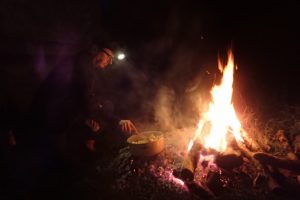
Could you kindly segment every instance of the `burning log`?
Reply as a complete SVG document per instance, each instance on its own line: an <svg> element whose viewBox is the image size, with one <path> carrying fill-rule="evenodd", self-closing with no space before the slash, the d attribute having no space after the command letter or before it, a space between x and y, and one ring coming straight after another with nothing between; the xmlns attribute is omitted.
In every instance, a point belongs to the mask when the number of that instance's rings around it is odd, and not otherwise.
<svg viewBox="0 0 300 200"><path fill-rule="evenodd" d="M198 163L199 157L199 150L201 149L201 145L197 143L196 142L193 146L193 147L183 161L181 168L177 169L174 170L173 175L176 177L181 179L186 182L193 181L194 177L194 173Z"/></svg>
<svg viewBox="0 0 300 200"><path fill-rule="evenodd" d="M193 181L194 177L194 173L196 166L196 165L193 161L193 156L189 154L184 160L180 169L174 170L173 175L181 179L186 182Z"/></svg>
<svg viewBox="0 0 300 200"><path fill-rule="evenodd" d="M249 174L253 181L252 180L252 185L255 187L257 187L263 184L267 179L269 175L268 176L268 171L265 170L266 167L259 162L254 156L255 153L250 151L245 144L241 143L237 143L237 146L241 153L241 154L243 161L247 162L249 163L250 161L252 165L255 170L252 175L250 174Z"/></svg>
<svg viewBox="0 0 300 200"><path fill-rule="evenodd" d="M243 163L243 158L240 151L234 150L230 149L232 150L226 151L229 153L223 154L218 154L216 157L215 163L220 167L227 170L230 170L237 167L241 166Z"/></svg>
<svg viewBox="0 0 300 200"><path fill-rule="evenodd" d="M240 156L233 154L229 154L225 155L218 155L215 162L220 167L227 170L230 170L237 167L241 166L243 163L243 158Z"/></svg>
<svg viewBox="0 0 300 200"><path fill-rule="evenodd" d="M257 151L261 150L261 148L259 144L253 139L247 135L247 134L243 132L244 143L247 149L250 149L252 151ZM262 147L265 149L269 149L269 147Z"/></svg>
<svg viewBox="0 0 300 200"><path fill-rule="evenodd" d="M258 161L264 165L270 165L274 167L286 169L290 170L296 173L300 173L300 161L298 160L293 160L283 159L264 153L255 153L254 156L254 158L258 160Z"/></svg>

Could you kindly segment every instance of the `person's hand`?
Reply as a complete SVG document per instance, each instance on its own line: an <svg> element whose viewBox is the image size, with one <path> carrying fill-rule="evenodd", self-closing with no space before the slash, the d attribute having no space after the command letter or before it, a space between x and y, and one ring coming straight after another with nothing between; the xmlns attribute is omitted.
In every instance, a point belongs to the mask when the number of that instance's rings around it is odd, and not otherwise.
<svg viewBox="0 0 300 200"><path fill-rule="evenodd" d="M137 133L137 130L134 124L129 120L120 120L119 124L122 131L122 132L129 133Z"/></svg>
<svg viewBox="0 0 300 200"><path fill-rule="evenodd" d="M100 124L96 121L92 119L87 119L85 122L86 125L94 132L96 132L100 130Z"/></svg>

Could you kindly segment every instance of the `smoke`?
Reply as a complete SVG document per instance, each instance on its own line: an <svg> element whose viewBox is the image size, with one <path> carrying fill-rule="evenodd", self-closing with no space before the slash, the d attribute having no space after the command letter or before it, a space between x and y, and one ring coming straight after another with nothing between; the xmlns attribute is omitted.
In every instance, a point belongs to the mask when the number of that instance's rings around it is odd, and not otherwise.
<svg viewBox="0 0 300 200"><path fill-rule="evenodd" d="M141 87L142 91L142 99L141 97L142 105L140 115L141 116L149 115L148 119L143 126L150 126L150 123L160 130L173 131L179 129L190 127L195 127L199 119L201 111L204 109L206 100L207 100L212 82L212 74L208 74L206 68L205 60L199 55L191 49L189 50L183 47L180 47L174 51L170 57L165 70L157 71L154 74L153 71L147 73L146 76L147 87ZM156 49L153 44L152 49ZM159 47L163 46L161 43Z"/></svg>
<svg viewBox="0 0 300 200"><path fill-rule="evenodd" d="M148 26L159 26L159 31L148 35L147 40L139 38L134 42L128 36L128 41L133 43L134 50L131 53L138 56L138 60L131 60L129 55L129 59L122 63L116 63L111 69L107 77L108 80L105 86L108 91L108 95L112 98L118 113L123 117L143 122L145 126L154 125L165 130L172 130L184 127L194 126L199 118L199 113L204 101L207 86L210 85L210 80L206 72L211 66L205 64L210 63L211 55L215 55L207 41L203 26L200 20L195 13L199 11L194 10L195 14L191 14L189 18L184 17L189 10L185 9L182 12L181 5L174 5L167 15L163 14L156 22ZM61 25L57 25L57 30L50 36L56 39L58 48L56 50L52 49L56 54L50 59L45 58L45 53L49 48L39 49L35 64L37 72L40 77L45 77L47 73L47 67L52 66L74 53L74 49L78 49L77 43L84 41L82 36L83 32L66 27Z"/></svg>
<svg viewBox="0 0 300 200"><path fill-rule="evenodd" d="M161 129L172 131L179 129L192 127L196 127L197 123L200 118L200 114L207 106L209 90L201 84L202 78L201 80L202 75L196 77L195 82L191 81L185 86L183 91L179 95L176 90L174 85L167 86L163 84L158 90L153 104L154 108L154 116L155 120L158 124Z"/></svg>
<svg viewBox="0 0 300 200"><path fill-rule="evenodd" d="M144 41L135 47L140 60L136 68L142 70L146 78L144 83L140 84L141 104L139 115L137 117L139 121L143 121L142 128L154 127L160 130L172 131L189 127L195 127L199 119L201 111L205 108L209 93L214 77L213 69L217 66L215 50L207 38L200 20L192 15L188 20L180 15L184 15L179 6L175 6L169 13L167 18L159 22L165 24L164 28L160 30L159 35L146 42Z"/></svg>
<svg viewBox="0 0 300 200"><path fill-rule="evenodd" d="M176 119L174 115L176 115L176 111L175 98L175 91L165 86L162 86L159 90L157 95L157 99L156 99L154 104L155 106L155 111L154 109L155 115L155 120L159 123L161 127L163 127L168 130L173 129L176 125Z"/></svg>

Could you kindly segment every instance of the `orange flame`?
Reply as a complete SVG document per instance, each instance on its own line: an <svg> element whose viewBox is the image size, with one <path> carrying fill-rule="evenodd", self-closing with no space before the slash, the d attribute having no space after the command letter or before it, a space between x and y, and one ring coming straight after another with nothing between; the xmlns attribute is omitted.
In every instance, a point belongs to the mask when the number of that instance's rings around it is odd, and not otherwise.
<svg viewBox="0 0 300 200"><path fill-rule="evenodd" d="M210 148L214 149L218 151L225 151L227 147L227 138L226 138L228 131L232 132L237 142L244 142L241 133L242 129L241 124L235 112L232 102L233 84L234 62L232 51L228 51L228 62L224 68L222 64L219 59L218 66L223 75L220 85L216 85L212 88L211 92L212 100L209 105L207 112L202 113L202 117L199 122L195 135L193 139L196 140L200 134L201 135L200 139L203 144L206 148ZM210 123L210 128L209 133L204 133L203 129L206 123Z"/></svg>

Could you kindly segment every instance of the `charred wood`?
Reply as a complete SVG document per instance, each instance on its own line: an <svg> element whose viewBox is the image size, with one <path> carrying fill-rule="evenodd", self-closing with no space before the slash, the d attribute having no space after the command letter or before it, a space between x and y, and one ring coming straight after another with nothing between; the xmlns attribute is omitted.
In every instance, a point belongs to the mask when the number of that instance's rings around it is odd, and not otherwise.
<svg viewBox="0 0 300 200"><path fill-rule="evenodd" d="M209 193L209 192L199 185L197 183L193 182L190 182L186 184L187 186L191 192L199 197L206 199L210 199L213 198L213 195Z"/></svg>
<svg viewBox="0 0 300 200"><path fill-rule="evenodd" d="M230 154L222 155L224 154L219 154L216 158L215 163L221 168L228 170L230 170L237 167L241 166L243 163L243 159L242 157L235 154Z"/></svg>
<svg viewBox="0 0 300 200"><path fill-rule="evenodd" d="M222 185L221 178L221 176L219 172L210 171L207 176L207 180L206 184L209 189L216 195L218 196L219 195L224 191L224 189Z"/></svg>
<svg viewBox="0 0 300 200"><path fill-rule="evenodd" d="M283 159L264 153L255 153L254 156L254 158L258 160L261 163L265 165L270 165L279 168L287 169L292 171L296 173L300 173L300 161L298 160L293 160Z"/></svg>
<svg viewBox="0 0 300 200"><path fill-rule="evenodd" d="M259 161L255 159L253 155L254 155L254 153L248 150L246 146L244 144L240 143L238 145L239 150L240 148L241 154L241 155L248 159L249 159L255 168L257 173L256 172L256 177L258 174L265 175L264 167L262 165Z"/></svg>
<svg viewBox="0 0 300 200"><path fill-rule="evenodd" d="M176 177L181 179L186 182L191 181L193 181L194 177L194 173L198 163L199 157L199 150L201 149L201 145L197 143L195 143L192 148L190 152L188 154L184 159L181 167L177 169L174 170L173 175Z"/></svg>
<svg viewBox="0 0 300 200"><path fill-rule="evenodd" d="M259 187L264 184L267 180L267 177L265 175L261 174L257 174L255 178L254 178L252 183L253 187Z"/></svg>
<svg viewBox="0 0 300 200"><path fill-rule="evenodd" d="M182 164L182 167L178 169L175 169L173 173L174 176L181 179L186 182L193 181L194 177L194 173L196 166L193 162L191 156L187 156L189 157L185 158Z"/></svg>

